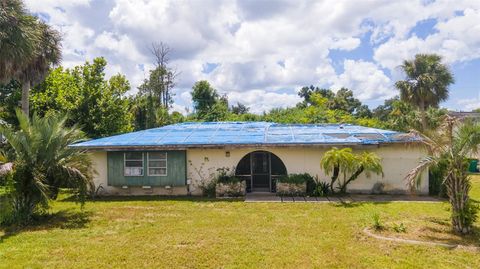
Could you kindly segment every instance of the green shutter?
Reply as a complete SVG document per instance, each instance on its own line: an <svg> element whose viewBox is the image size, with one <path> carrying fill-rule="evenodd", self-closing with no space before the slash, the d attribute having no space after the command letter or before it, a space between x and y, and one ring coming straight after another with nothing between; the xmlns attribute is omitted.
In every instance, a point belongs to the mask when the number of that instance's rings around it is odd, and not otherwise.
<svg viewBox="0 0 480 269"><path fill-rule="evenodd" d="M108 174L108 185L113 186L164 186L168 185L173 186L185 186L186 182L186 151L160 151L163 152L167 152L167 176L148 176L147 163L147 152L144 152L144 176L124 176L124 152L108 152L107 155L108 160L107 164Z"/></svg>

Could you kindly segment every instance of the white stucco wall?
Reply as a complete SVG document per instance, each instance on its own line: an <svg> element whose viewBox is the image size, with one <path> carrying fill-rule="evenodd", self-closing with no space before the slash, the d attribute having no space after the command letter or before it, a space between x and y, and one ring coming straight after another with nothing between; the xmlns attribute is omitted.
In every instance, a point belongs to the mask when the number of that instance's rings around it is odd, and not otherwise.
<svg viewBox="0 0 480 269"><path fill-rule="evenodd" d="M320 168L320 161L323 155L329 148L321 147L251 147L246 148L202 149L187 149L187 178L191 184L189 188L192 194L201 194L200 184L202 180L209 180L211 176L215 174L217 169L222 167L233 169L244 156L253 151L263 150L271 152L278 156L286 166L288 173L307 173L329 183L330 179ZM349 184L348 192L361 192L370 193L375 183L380 182L384 184L384 191L396 193L409 191L404 178L411 169L415 167L424 155L421 147L417 146L399 144L378 147L373 145L366 148L354 148L355 153L366 150L375 152L382 158L384 177L377 175L372 175L368 179L364 173L355 181ZM187 194L187 187L178 187L168 190L162 187L158 187L146 190L141 188L130 188L126 190L118 187L107 186L107 152L92 152L93 162L98 173L95 178L96 186L102 185L106 194L119 195L157 194L166 195L182 195ZM428 173L424 173L417 193L428 194ZM227 150L231 156L226 157Z"/></svg>
<svg viewBox="0 0 480 269"><path fill-rule="evenodd" d="M244 156L252 151L263 150L271 152L278 156L284 163L289 174L294 173L308 173L313 176L317 176L321 180L329 182L331 177L325 175L324 171L320 169L320 161L323 155L329 149L321 147L280 147L276 148L266 147L260 147L256 148L214 149L192 149L187 151L187 174L192 183L191 190L194 194L199 192L198 184L202 180L197 171L201 168L204 178L208 178L209 174L215 173L217 168L227 167L233 169ZM370 193L374 184L381 181L385 186L384 190L390 192L395 193L408 191L408 187L404 179L410 170L416 166L424 155L421 147L417 146L393 145L379 147L374 146L366 148L354 149L355 152L362 152L366 150L375 152L381 157L384 171L384 178L380 175L372 175L368 179L364 173L355 181L349 184L348 191ZM428 173L424 171L417 193L428 194ZM226 157L226 151L230 151L230 157Z"/></svg>

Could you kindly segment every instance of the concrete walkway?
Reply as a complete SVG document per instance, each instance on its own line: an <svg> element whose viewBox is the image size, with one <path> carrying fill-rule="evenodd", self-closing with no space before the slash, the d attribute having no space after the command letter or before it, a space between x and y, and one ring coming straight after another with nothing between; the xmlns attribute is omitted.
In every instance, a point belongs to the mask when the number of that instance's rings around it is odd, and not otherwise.
<svg viewBox="0 0 480 269"><path fill-rule="evenodd" d="M278 196L274 193L260 192L256 192L252 193L248 193L245 198L245 202L349 202L347 203L354 202L440 202L444 200L434 197L428 196L406 195L379 195L357 194L350 194L345 196L337 197L339 196L331 197L304 197L298 196L294 197L290 196Z"/></svg>

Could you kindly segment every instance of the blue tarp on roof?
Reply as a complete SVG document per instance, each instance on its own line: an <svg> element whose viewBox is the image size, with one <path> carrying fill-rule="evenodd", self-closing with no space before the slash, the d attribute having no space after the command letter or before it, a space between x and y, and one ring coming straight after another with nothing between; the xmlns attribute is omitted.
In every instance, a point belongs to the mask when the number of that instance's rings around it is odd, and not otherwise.
<svg viewBox="0 0 480 269"><path fill-rule="evenodd" d="M92 140L75 144L70 146L85 148L112 148L135 147L188 147L234 145L326 145L356 144L360 145L418 141L418 138L398 132L346 124L280 124L268 122L192 122L188 123L182 123L151 129Z"/></svg>

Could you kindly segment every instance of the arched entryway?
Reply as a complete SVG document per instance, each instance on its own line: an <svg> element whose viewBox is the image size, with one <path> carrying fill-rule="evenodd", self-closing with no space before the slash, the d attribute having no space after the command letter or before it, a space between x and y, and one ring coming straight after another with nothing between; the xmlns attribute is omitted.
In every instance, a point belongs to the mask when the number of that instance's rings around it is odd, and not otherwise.
<svg viewBox="0 0 480 269"><path fill-rule="evenodd" d="M287 173L286 167L279 157L272 153L267 151L255 151L246 155L241 159L236 168L235 175L244 179L245 179L247 187L247 192L275 192L275 182L278 177L288 174Z"/></svg>

